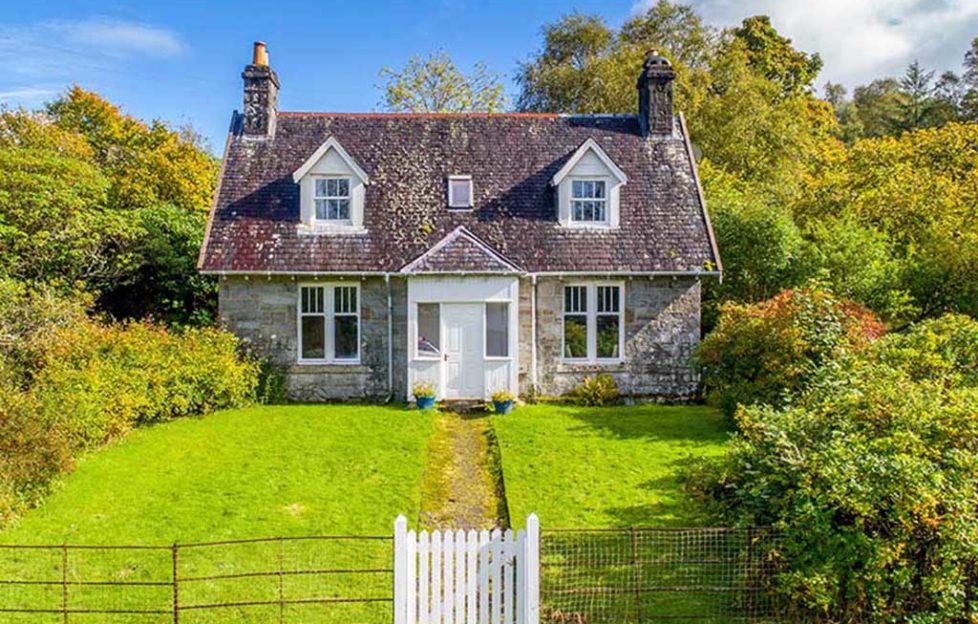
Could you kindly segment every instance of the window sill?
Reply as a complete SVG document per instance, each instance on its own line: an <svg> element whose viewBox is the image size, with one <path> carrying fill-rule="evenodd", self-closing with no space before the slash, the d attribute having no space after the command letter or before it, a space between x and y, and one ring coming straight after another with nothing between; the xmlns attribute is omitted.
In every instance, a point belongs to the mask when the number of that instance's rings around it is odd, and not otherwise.
<svg viewBox="0 0 978 624"><path fill-rule="evenodd" d="M314 360L299 360L290 368L294 372L369 372L369 367L363 365L360 360L351 360L347 361L339 360L334 361Z"/></svg>
<svg viewBox="0 0 978 624"><path fill-rule="evenodd" d="M299 225L298 231L300 235L363 235L367 232L365 227L361 226L355 226L350 223L338 223L317 221L311 224L303 223Z"/></svg>
<svg viewBox="0 0 978 624"><path fill-rule="evenodd" d="M609 223L590 223L568 222L563 224L565 228L570 229L588 231L605 231L619 229L613 226Z"/></svg>
<svg viewBox="0 0 978 624"><path fill-rule="evenodd" d="M559 365L558 372L579 372L591 370L600 371L604 371L623 367L625 360L620 359L596 360L589 360L583 359L579 360L561 359Z"/></svg>

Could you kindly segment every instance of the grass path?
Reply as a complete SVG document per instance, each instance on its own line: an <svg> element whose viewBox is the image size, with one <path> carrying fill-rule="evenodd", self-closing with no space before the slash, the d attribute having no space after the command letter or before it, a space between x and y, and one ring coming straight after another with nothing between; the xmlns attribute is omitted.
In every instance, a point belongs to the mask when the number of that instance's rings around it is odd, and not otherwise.
<svg viewBox="0 0 978 624"><path fill-rule="evenodd" d="M442 413L437 416L424 473L421 518L421 525L427 528L483 529L505 524L505 509L498 496L489 440L489 419L482 415L460 415L452 413Z"/></svg>

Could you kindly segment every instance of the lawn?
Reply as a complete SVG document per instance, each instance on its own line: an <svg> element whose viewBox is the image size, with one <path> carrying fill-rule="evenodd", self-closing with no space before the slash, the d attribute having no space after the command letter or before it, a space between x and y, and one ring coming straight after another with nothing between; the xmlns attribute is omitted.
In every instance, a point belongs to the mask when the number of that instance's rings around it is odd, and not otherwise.
<svg viewBox="0 0 978 624"><path fill-rule="evenodd" d="M402 512L414 521L419 511L422 467L432 426L432 416L398 407L364 406L269 406L226 411L200 419L185 419L135 431L120 443L83 459L53 496L14 527L0 534L0 543L138 543L161 544L270 536L333 534L391 534L394 517Z"/></svg>
<svg viewBox="0 0 978 624"><path fill-rule="evenodd" d="M179 621L206 624L288 621L319 622L341 620L381 623L390 621L390 573L392 524L399 512L416 521L420 510L422 470L433 425L432 415L393 406L275 406L226 411L200 419L184 419L136 431L118 444L86 457L50 499L0 536L0 543L61 544L144 544L164 546L156 550L52 549L0 550L0 580L30 580L30 585L0 583L0 608L68 609L172 610L174 557L168 544L274 536L378 535L380 540L277 540L206 546L182 546L178 552L181 606L266 601L265 605L249 604L187 611ZM380 602L280 605L275 601L282 599L373 598ZM3 621L30 624L59 620L60 616L6 613ZM111 622L138 624L170 620L166 617L118 613ZM64 571L69 584L62 595L61 581ZM348 571L340 573L302 572L327 569ZM374 573L348 572L367 568Z"/></svg>
<svg viewBox="0 0 978 624"><path fill-rule="evenodd" d="M696 526L709 522L684 497L678 478L679 469L697 459L721 453L728 434L723 417L713 409L701 406L675 406L643 405L627 407L589 408L576 406L536 405L521 407L509 415L492 417L499 444L509 513L514 524L522 526L528 513L537 512L543 526L568 528L642 526Z"/></svg>

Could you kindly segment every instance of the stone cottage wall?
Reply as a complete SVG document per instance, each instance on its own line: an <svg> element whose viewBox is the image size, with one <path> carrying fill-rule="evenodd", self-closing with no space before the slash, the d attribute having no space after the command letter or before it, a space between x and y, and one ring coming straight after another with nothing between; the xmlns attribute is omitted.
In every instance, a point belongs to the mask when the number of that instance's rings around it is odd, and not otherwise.
<svg viewBox="0 0 978 624"><path fill-rule="evenodd" d="M387 359L387 285L382 278L367 278L360 280L361 304L361 363L357 365L298 365L297 302L299 282L286 277L234 277L222 278L219 297L219 312L223 325L262 354L270 357L285 370L287 394L290 400L312 402L347 399L375 400L385 398L388 392ZM403 280L391 280L394 309L394 395L402 398L406 393L406 286Z"/></svg>
<svg viewBox="0 0 978 624"><path fill-rule="evenodd" d="M612 365L566 364L561 361L563 281L557 278L539 278L537 284L537 379L539 392L544 395L560 395L574 388L585 376L606 373L614 377L624 395L636 398L650 398L664 400L690 400L697 395L699 379L691 362L700 337L700 285L698 280L687 278L637 278L624 281L625 303L624 317L625 337L624 362ZM523 395L531 391L531 280L525 278L521 283L520 310L520 388Z"/></svg>

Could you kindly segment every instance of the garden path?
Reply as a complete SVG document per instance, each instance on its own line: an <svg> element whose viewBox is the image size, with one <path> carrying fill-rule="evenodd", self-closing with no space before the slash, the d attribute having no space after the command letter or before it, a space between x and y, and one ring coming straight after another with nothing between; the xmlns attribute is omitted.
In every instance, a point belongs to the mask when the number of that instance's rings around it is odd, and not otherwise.
<svg viewBox="0 0 978 624"><path fill-rule="evenodd" d="M490 421L486 415L475 413L468 414L442 413L437 416L423 478L422 507L420 517L421 525L427 528L479 529L506 526L508 522L504 500L497 485L498 456L491 441Z"/></svg>

